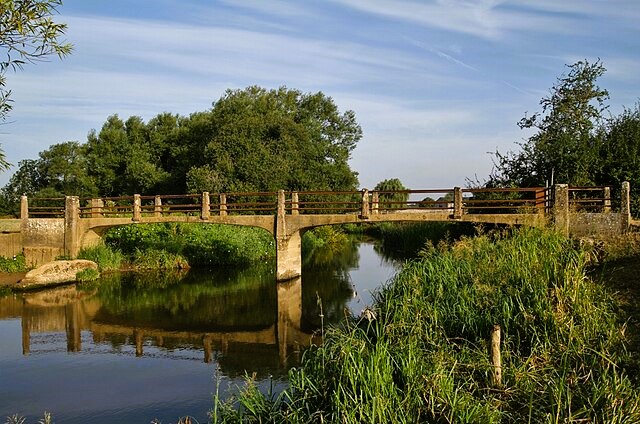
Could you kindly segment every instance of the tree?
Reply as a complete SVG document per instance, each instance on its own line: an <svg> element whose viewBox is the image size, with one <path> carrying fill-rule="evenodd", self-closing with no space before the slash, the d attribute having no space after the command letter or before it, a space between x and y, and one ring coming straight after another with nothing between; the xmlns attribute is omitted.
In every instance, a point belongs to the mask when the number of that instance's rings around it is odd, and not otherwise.
<svg viewBox="0 0 640 424"><path fill-rule="evenodd" d="M271 191L279 189L292 190L351 190L357 186L357 174L350 169L348 161L357 142L361 137L362 131L355 119L355 115L351 110L340 114L333 100L321 93L307 94L283 87L273 91L254 86L241 90L228 90L220 100L214 103L208 123L211 129L204 150L204 163L222 179L223 190L232 191Z"/></svg>
<svg viewBox="0 0 640 424"><path fill-rule="evenodd" d="M620 188L623 181L629 181L633 189L631 193L631 207L635 215L640 211L640 194L637 188L640 187L640 103L636 103L635 109L626 109L618 116L610 118L606 124L601 129L600 166L596 174L596 184L611 186L616 190Z"/></svg>
<svg viewBox="0 0 640 424"><path fill-rule="evenodd" d="M393 178L391 179L386 179L380 182L375 186L374 191L380 192L379 197L379 204L382 209L398 209L405 208L410 194L402 191L408 190L398 178Z"/></svg>
<svg viewBox="0 0 640 424"><path fill-rule="evenodd" d="M0 0L0 53L2 57L0 61L0 122L5 119L12 106L10 97L11 91L6 89L6 71L10 69L14 70L21 69L27 63L33 63L44 60L51 55L56 55L61 58L71 53L73 46L62 39L67 28L66 24L55 23L52 18L62 4L62 0ZM5 170L11 165L6 161L4 153L0 149L0 170Z"/></svg>
<svg viewBox="0 0 640 424"><path fill-rule="evenodd" d="M606 70L599 60L593 63L584 60L568 66L569 72L557 80L549 95L541 100L542 111L522 118L518 125L523 129L531 129L536 131L526 142L520 145L522 149L519 153L496 154L496 171L490 178L488 185L497 186L511 185L524 186L539 186L554 182L582 185L592 184L599 154L599 141L596 136L597 130L603 121L603 113L607 107L604 102L608 99L608 91L596 86L597 79L603 75Z"/></svg>

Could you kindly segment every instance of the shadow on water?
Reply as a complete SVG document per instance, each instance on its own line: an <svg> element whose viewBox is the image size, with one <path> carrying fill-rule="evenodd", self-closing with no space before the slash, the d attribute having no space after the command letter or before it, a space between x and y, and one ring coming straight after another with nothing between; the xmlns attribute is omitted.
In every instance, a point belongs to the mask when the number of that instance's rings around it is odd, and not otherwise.
<svg viewBox="0 0 640 424"><path fill-rule="evenodd" d="M119 413L127 421L133 412L155 414L148 419L161 416L169 423L185 413L206 412L211 405L209 395L214 389L214 374L231 381L239 381L246 375L256 373L259 384L284 383L288 368L298 363L301 351L312 342L321 342L314 333L320 326L320 303L324 316L324 325L342 320L358 288L352 277L362 268L375 269L377 263L363 264L361 259L376 262L373 245L353 241L331 251L318 250L304 260L303 277L286 283L275 283L274 264L264 263L241 269L196 269L185 272L118 273L105 276L95 285L77 287L73 285L0 299L0 360L3 376L0 386L0 418L17 412L26 415L51 410L58 422L83 422L75 404L66 406L70 399L80 399L89 392L104 400L92 408L87 400L82 407L90 409L91 422L112 422ZM143 383L148 401L141 406L132 400L129 388ZM191 405L192 410L180 412L178 405ZM80 385L72 375L79 370L82 376ZM206 397L193 404L196 393ZM163 395L172 401L163 403Z"/></svg>

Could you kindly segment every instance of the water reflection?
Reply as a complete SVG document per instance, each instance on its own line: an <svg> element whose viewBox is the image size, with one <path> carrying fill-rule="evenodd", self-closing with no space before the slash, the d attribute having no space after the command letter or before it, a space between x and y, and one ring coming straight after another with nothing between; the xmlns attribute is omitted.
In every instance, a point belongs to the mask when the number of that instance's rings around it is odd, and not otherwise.
<svg viewBox="0 0 640 424"><path fill-rule="evenodd" d="M69 378L68 384L59 379L71 369L81 370L83 386L98 398L109 398L113 409L102 414L92 410L88 412L94 422L112 422L114 408L125 408L129 417L132 411L152 410L158 412L152 417L162 417L162 409L167 409L164 421L174 421L178 415L197 411L176 412L175 405L191 403L196 392L204 397L196 407L204 414L210 405L214 372L230 379L238 379L255 372L260 382L271 378L285 382L287 369L299 361L301 350L312 342L321 342L313 335L320 325L320 304L324 315L324 324L340 321L353 301L359 282L353 276L366 269L380 273L379 259L371 246L354 242L332 252L319 251L305 260L302 279L276 284L273 264L264 264L245 269L194 270L184 273L113 274L106 276L94 287L69 286L0 299L0 398L7 400L0 407L0 417L18 412L25 414L53 410L58 422L82 422L76 412L63 412L66 399L84 396ZM126 396L113 395L113 386L136 381L144 371L146 390L159 391L156 395L146 394L153 402L125 407L132 401ZM175 378L199 383L168 394L165 387L176 384ZM64 400L54 401L47 385L64 386ZM202 366L176 366L176 360L201 362ZM171 395L172 406L157 403L159 398ZM376 278L367 273L366 278L377 285L387 277ZM156 383L160 376L174 376L170 383ZM16 390L26 384L28 389ZM96 408L106 408L104 402Z"/></svg>

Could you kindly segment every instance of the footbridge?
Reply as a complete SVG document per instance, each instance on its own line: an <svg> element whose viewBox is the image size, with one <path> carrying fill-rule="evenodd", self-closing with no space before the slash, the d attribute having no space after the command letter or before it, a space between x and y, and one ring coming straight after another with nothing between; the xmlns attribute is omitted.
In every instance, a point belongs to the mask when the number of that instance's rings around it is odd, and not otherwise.
<svg viewBox="0 0 640 424"><path fill-rule="evenodd" d="M113 227L146 223L181 222L222 224L259 227L271 233L276 242L277 280L281 281L298 277L301 272L301 236L304 231L317 226L357 223L434 221L537 226L553 225L563 233L625 231L631 224L629 204L629 183L622 183L620 202L613 205L610 187L572 187L562 184L546 187L489 189L483 188L463 188L384 191L362 191L268 192L182 195L134 196L83 199L72 195L62 198L28 198L24 195L21 200L20 219L0 219L0 255L6 256L24 252L28 262L35 265L49 261L60 255L76 257L80 249L97 244L106 230Z"/></svg>

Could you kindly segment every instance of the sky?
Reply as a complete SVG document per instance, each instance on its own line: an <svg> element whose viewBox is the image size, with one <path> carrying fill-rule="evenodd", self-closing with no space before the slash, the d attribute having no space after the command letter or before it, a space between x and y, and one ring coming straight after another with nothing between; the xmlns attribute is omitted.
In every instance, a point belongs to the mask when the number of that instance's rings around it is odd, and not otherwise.
<svg viewBox="0 0 640 424"><path fill-rule="evenodd" d="M626 107L634 107L640 97L640 0L263 0L115 0L105 1L65 0L55 20L69 24L65 38L75 45L72 56L26 66L23 70L6 75L15 107L0 129L0 142L10 163L35 158L52 144L70 141L85 142L90 129L99 130L109 115L117 114L124 119L136 114L146 121L163 111L184 115L209 109L228 89L241 89L255 84L267 88L286 87L312 93L320 91L334 100L340 111L353 110L364 133L349 162L359 174L361 188L372 188L383 179L398 178L411 189L444 188L467 185L469 181L484 181L492 169L492 153L519 149L517 144L530 136L516 125L522 117L540 110L539 102L573 62L601 60L607 71L598 84L610 92L609 113L616 115ZM0 174L0 186L6 183L14 169Z"/></svg>

